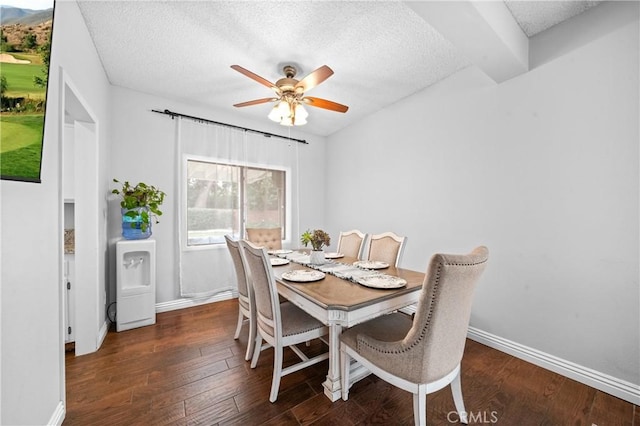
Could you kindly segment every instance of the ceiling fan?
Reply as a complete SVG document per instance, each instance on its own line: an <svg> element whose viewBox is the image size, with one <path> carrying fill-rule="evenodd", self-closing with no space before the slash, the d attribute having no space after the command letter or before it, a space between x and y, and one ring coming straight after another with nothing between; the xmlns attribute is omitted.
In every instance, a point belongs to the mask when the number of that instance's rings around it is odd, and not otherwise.
<svg viewBox="0 0 640 426"><path fill-rule="evenodd" d="M268 117L272 120L288 126L305 124L308 114L304 108L303 104L338 112L344 113L348 110L348 106L320 98L305 96L305 92L320 84L333 74L333 70L325 65L312 72L301 80L294 79L297 71L294 65L287 65L283 67L285 77L278 80L275 84L238 65L232 65L231 68L267 87L275 91L276 97L263 98L245 102L234 104L235 107L242 107L271 102L277 102Z"/></svg>

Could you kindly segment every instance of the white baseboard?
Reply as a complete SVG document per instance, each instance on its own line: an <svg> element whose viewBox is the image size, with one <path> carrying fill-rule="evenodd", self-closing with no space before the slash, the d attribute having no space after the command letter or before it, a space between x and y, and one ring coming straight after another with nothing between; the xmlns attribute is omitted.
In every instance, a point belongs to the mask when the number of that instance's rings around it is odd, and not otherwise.
<svg viewBox="0 0 640 426"><path fill-rule="evenodd" d="M107 335L109 327L107 321L104 321L101 327L100 328L98 337L97 342L96 351L99 350Z"/></svg>
<svg viewBox="0 0 640 426"><path fill-rule="evenodd" d="M513 356L577 381L604 392L612 395L636 405L640 405L640 385L634 384L608 375L574 363L537 350L483 331L473 327L469 327L467 336L470 339Z"/></svg>
<svg viewBox="0 0 640 426"><path fill-rule="evenodd" d="M54 412L47 423L48 426L61 426L64 420L66 413L66 411L65 406L63 401L59 401L59 402Z"/></svg>
<svg viewBox="0 0 640 426"><path fill-rule="evenodd" d="M156 312L159 313L192 307L215 302L232 299L238 297L237 289L232 291L226 291L210 296L195 298L185 298L164 302L156 303Z"/></svg>

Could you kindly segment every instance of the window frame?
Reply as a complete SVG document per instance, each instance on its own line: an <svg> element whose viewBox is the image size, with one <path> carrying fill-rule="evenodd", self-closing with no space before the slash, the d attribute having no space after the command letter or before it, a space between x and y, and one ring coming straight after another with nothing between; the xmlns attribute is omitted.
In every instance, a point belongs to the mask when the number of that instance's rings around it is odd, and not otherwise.
<svg viewBox="0 0 640 426"><path fill-rule="evenodd" d="M179 211L181 222L179 225L180 244L182 251L191 251L227 249L225 242L194 245L188 245L187 212L187 195L188 189L187 178L188 162L191 161L201 162L246 168L264 169L277 171L281 171L285 173L285 207L284 211L285 217L285 235L282 241L283 245L291 242L292 211L291 168L281 165L274 165L270 164L241 161L189 154L183 154L181 174L182 178L180 183L181 189L180 211ZM243 184L240 190L242 199L241 200L242 221L241 226L242 238L244 238L246 223L246 204L244 182L244 177L242 179ZM246 173L243 169L240 174L244 176Z"/></svg>

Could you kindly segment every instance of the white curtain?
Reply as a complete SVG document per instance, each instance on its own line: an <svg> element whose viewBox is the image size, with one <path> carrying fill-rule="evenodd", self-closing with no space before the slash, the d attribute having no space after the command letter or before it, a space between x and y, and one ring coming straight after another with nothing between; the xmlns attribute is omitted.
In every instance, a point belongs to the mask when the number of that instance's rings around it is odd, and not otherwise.
<svg viewBox="0 0 640 426"><path fill-rule="evenodd" d="M298 142L277 138L268 138L263 135L223 126L182 118L178 120L176 166L179 199L177 216L178 220L180 287L182 297L203 298L231 290L237 290L237 286L232 262L225 244L193 247L186 247L186 157L193 157L242 165L285 168L287 175L287 238L291 240L294 225L297 234L298 198Z"/></svg>

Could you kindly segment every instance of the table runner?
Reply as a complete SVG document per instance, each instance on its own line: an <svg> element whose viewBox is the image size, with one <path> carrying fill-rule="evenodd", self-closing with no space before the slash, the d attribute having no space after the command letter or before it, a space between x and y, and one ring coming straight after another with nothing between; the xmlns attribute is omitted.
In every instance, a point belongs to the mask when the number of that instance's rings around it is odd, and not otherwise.
<svg viewBox="0 0 640 426"><path fill-rule="evenodd" d="M326 273L333 275L339 278L363 285L359 280L375 276L397 277L397 276L370 269L355 266L352 264L339 262L334 260L325 260L325 263L321 265L315 265L310 263L310 255L306 253L298 251L290 253L282 253L274 254L275 256L287 259L295 263Z"/></svg>

